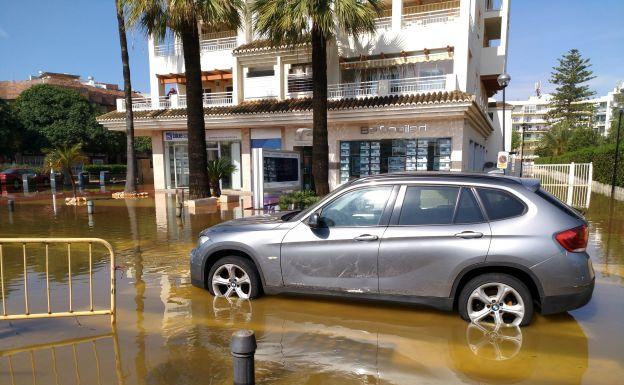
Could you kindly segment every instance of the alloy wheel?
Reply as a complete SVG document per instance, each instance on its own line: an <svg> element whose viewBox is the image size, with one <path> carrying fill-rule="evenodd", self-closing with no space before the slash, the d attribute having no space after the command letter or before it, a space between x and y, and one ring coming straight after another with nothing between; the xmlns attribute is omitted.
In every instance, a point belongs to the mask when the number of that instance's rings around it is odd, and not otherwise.
<svg viewBox="0 0 624 385"><path fill-rule="evenodd" d="M476 288L471 294L468 300L467 307L467 312L470 319L473 323L493 323L497 328L504 327L512 327L519 326L524 318L525 310L524 303L519 293L512 287L506 284L498 282L492 282L483 284Z"/></svg>
<svg viewBox="0 0 624 385"><path fill-rule="evenodd" d="M249 299L251 292L251 281L246 271L241 267L235 264L225 264L217 268L212 277L212 287L216 296L221 297L231 297L235 295L243 299Z"/></svg>

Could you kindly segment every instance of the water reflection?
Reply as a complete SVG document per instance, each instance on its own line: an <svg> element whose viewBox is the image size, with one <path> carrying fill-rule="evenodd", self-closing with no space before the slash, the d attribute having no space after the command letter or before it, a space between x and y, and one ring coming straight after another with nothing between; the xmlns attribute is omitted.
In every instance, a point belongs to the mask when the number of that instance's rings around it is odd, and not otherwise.
<svg viewBox="0 0 624 385"><path fill-rule="evenodd" d="M588 215L591 225L590 251L598 274L595 296L588 306L568 314L551 317L537 316L530 328L493 330L488 326L466 324L453 313L444 313L417 307L287 296L267 297L252 301L211 297L206 291L190 286L188 271L188 254L199 231L212 224L248 213L234 203L224 210L195 215L185 212L181 220L176 219L173 195L157 194L156 198L122 201L100 200L90 226L86 208L71 208L59 203L55 213L49 198L41 202L21 202L14 213L14 225L8 224L8 210L0 210L0 235L100 236L110 240L117 252L120 271L118 277L118 332L120 359L98 348L102 371L110 374L120 372L125 383L154 384L231 384L230 337L235 329L250 328L257 332L259 347L257 358L258 383L266 384L462 384L617 383L624 374L624 343L619 320L624 319L624 292L622 277L624 238L623 205L615 204L610 217L608 201L594 196ZM18 348L60 335L70 338L84 334L110 331L107 318L87 317L79 320L46 321L0 324L0 351ZM38 383L54 383L54 371L40 353L34 353ZM89 383L86 376L95 367L85 359L94 355L79 347L76 355L82 383ZM15 372L15 383L32 383L29 358L26 354L22 370ZM6 267L14 270L15 280L10 297L20 299L21 265L20 261ZM62 285L67 266L59 263L51 279ZM10 383L6 361L0 359L0 383ZM96 271L96 282L106 283L106 269ZM77 258L75 271L85 277L86 271ZM29 281L36 282L41 270L32 269ZM69 364L74 362L71 348L62 362ZM61 383L76 383L75 376L61 379ZM101 383L118 383L114 376L110 376Z"/></svg>

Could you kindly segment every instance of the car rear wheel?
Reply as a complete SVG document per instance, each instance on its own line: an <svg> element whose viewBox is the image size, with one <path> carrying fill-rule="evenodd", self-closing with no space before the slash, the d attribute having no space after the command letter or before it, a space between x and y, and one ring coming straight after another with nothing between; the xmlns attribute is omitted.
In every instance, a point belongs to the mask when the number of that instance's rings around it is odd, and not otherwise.
<svg viewBox="0 0 624 385"><path fill-rule="evenodd" d="M208 277L208 289L213 296L224 297L238 297L244 299L253 299L259 297L261 290L259 275L253 263L246 259L238 256L228 256L217 261L210 270Z"/></svg>
<svg viewBox="0 0 624 385"><path fill-rule="evenodd" d="M529 290L526 285L516 278L510 275L498 273L489 273L475 277L466 284L462 290L458 301L459 311L462 318L473 323L489 323L494 324L496 328L524 326L529 324L533 316L533 300Z"/></svg>

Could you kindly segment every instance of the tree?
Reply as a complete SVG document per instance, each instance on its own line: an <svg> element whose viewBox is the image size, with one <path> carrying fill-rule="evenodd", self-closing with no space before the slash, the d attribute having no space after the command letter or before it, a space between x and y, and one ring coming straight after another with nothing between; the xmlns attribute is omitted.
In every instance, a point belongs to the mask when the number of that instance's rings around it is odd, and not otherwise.
<svg viewBox="0 0 624 385"><path fill-rule="evenodd" d="M571 49L558 60L558 65L554 67L551 76L550 82L556 86L555 92L552 94L551 109L548 114L548 118L553 124L557 122L563 122L572 129L579 127L588 127L593 119L593 105L581 102L596 94L585 83L595 78L591 69L591 64L589 58L583 58L577 49Z"/></svg>
<svg viewBox="0 0 624 385"><path fill-rule="evenodd" d="M213 196L217 197L221 196L220 180L226 176L231 174L236 170L236 166L232 165L228 158L222 157L215 160L209 161L207 169L208 171L209 179L212 190Z"/></svg>
<svg viewBox="0 0 624 385"><path fill-rule="evenodd" d="M0 98L0 157L6 157L13 158L13 156L19 149L22 128L20 123L16 118L11 106Z"/></svg>
<svg viewBox="0 0 624 385"><path fill-rule="evenodd" d="M591 128L586 128L580 127L572 130L569 141L566 151L570 152L589 147L599 146L603 144L604 138L597 132Z"/></svg>
<svg viewBox="0 0 624 385"><path fill-rule="evenodd" d="M338 30L356 36L362 33L375 31L375 18L381 11L381 0L256 0L252 6L252 11L255 15L255 27L260 35L267 36L274 46L285 45L295 46L310 39L312 47L312 65L313 95L312 99L313 115L313 138L312 171L316 193L320 196L325 195L329 192L328 177L329 161L328 156L329 150L327 128L327 49L328 43L335 40Z"/></svg>
<svg viewBox="0 0 624 385"><path fill-rule="evenodd" d="M512 150L516 150L520 148L521 144L521 135L519 131L515 130L513 132L512 130L512 135L511 146Z"/></svg>
<svg viewBox="0 0 624 385"><path fill-rule="evenodd" d="M47 154L46 155L44 162L46 170L50 171L52 169L63 170L65 174L69 176L73 192L73 197L76 198L76 184L72 170L72 166L86 161L86 158L82 152L82 143L78 143L70 146L64 145L51 150L49 149L43 151Z"/></svg>
<svg viewBox="0 0 624 385"><path fill-rule="evenodd" d="M559 156L568 150L572 130L565 123L561 122L554 125L545 133L540 140L536 154L540 156Z"/></svg>
<svg viewBox="0 0 624 385"><path fill-rule="evenodd" d="M124 86L124 92L126 112L126 179L124 192L136 192L136 169L134 141L134 128L132 102L132 90L131 81L129 60L126 35L124 13L124 8L121 0L114 0L115 2L121 53L122 67Z"/></svg>
<svg viewBox="0 0 624 385"><path fill-rule="evenodd" d="M82 143L85 150L92 153L113 153L115 144L119 137L116 133L109 132L95 120L98 113L95 107L90 104L88 100L74 90L46 84L38 84L21 93L12 105L16 117L24 127L22 146L24 150L39 153L42 148L58 147Z"/></svg>
<svg viewBox="0 0 624 385"><path fill-rule="evenodd" d="M210 195L209 180L207 170L207 158L201 74L199 22L210 28L226 27L237 29L241 23L240 14L243 8L243 0L124 0L127 7L129 24L140 27L158 40L162 40L171 33L180 38L182 44L185 67L189 164L189 195L191 199L203 198Z"/></svg>

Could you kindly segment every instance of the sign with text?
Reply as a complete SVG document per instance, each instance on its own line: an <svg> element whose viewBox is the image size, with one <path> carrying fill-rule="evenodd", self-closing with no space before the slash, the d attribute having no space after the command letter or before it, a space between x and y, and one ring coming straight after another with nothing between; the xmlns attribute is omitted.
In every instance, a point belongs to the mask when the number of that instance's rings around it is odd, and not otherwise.
<svg viewBox="0 0 624 385"><path fill-rule="evenodd" d="M397 134L408 133L423 132L427 131L427 125L423 124L415 125L405 124L403 125L379 125L375 126L361 127L361 134L363 135L379 133L387 133L391 134L393 133Z"/></svg>

